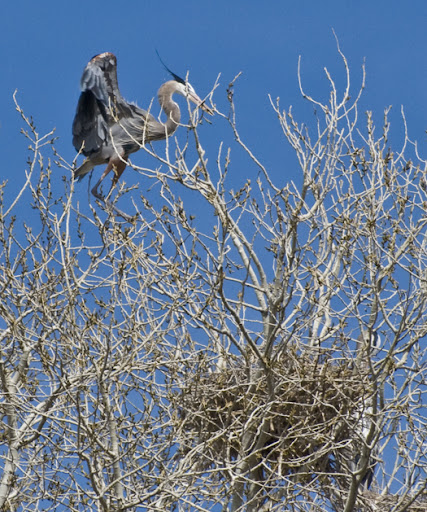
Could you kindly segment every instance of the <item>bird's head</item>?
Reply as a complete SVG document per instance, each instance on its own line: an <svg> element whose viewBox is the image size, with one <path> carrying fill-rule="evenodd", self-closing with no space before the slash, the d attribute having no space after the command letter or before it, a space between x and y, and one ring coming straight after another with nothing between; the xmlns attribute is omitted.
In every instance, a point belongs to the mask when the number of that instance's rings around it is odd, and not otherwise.
<svg viewBox="0 0 427 512"><path fill-rule="evenodd" d="M178 82L175 77L176 87L176 92L187 98L194 103L200 108L209 114L213 116L213 112L205 103L196 93L192 85L188 82L186 82L180 79Z"/></svg>
<svg viewBox="0 0 427 512"><path fill-rule="evenodd" d="M172 76L174 80L175 84L174 88L176 93L180 94L194 103L200 108L209 114L213 116L213 112L205 103L196 93L192 85L188 82L183 79L167 67L156 50L159 59L165 68Z"/></svg>

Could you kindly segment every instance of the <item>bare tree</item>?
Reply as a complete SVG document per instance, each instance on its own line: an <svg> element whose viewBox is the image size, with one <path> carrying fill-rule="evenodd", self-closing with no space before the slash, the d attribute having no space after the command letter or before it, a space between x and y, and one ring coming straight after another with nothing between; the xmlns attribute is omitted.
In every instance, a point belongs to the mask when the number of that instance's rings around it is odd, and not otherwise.
<svg viewBox="0 0 427 512"><path fill-rule="evenodd" d="M168 140L164 154L143 148L153 159L155 169L133 167L158 194L154 202L148 193L135 200L135 223L123 223L93 204L90 217L80 212L68 173L61 192L51 187L52 173L68 166L54 151L54 165L48 156L53 134L41 136L18 106L27 129L31 157L22 189L12 201L3 185L0 217L1 437L0 510L201 511L427 511L426 496L426 291L426 164L405 129L403 145L397 150L390 149L388 109L379 131L370 112L360 121L358 107L365 80L352 100L348 62L339 50L347 77L347 86L341 94L327 71L331 95L326 103L310 97L301 86L302 96L315 106L315 123L302 124L272 101L285 140L295 152L295 161L283 162L283 170L299 168L298 184L265 168L240 138L233 100L234 82L228 86L229 113L215 112L230 125L230 133L254 164L236 192L227 185L227 173L233 161L223 142L215 156L205 153L201 120L192 118L186 143ZM23 201L31 201L34 217L24 219L19 210ZM195 197L206 206L206 215L198 215L190 204ZM122 186L115 201L132 195Z"/></svg>

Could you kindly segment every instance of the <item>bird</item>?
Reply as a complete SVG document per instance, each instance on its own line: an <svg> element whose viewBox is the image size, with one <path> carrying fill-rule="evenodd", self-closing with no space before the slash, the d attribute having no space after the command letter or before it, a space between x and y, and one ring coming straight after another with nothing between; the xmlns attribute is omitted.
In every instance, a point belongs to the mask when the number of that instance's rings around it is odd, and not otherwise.
<svg viewBox="0 0 427 512"><path fill-rule="evenodd" d="M349 339L355 342L355 358L350 360L349 367L354 372L354 377L349 380L350 384L347 405L343 409L345 430L347 434L346 442L341 445L333 452L332 465L339 484L348 488L350 480L356 480L362 490L369 490L373 483L378 457L378 444L379 429L377 407L380 392L375 384L375 373L372 367L374 357L380 352L382 344L382 338L376 330L362 328L357 337ZM357 387L352 388L353 381ZM369 386L368 382L372 382L372 386ZM358 392L353 395L353 390Z"/></svg>
<svg viewBox="0 0 427 512"><path fill-rule="evenodd" d="M74 179L80 180L98 165L107 164L105 170L91 191L96 198L114 210L119 215L129 220L128 216L113 206L98 190L99 186L112 170L114 174L109 195L127 166L129 155L139 150L145 143L165 139L173 134L179 126L181 115L179 105L172 99L175 92L190 100L207 113L213 116L213 111L200 99L191 85L174 73L161 61L173 79L162 84L158 91L158 101L167 118L165 123L158 122L150 113L134 104L126 101L120 93L117 75L117 58L113 53L105 52L93 57L85 67L80 81L81 91L72 127L73 145L77 152L82 153L87 158L73 173Z"/></svg>
<svg viewBox="0 0 427 512"><path fill-rule="evenodd" d="M349 458L348 465L352 473L356 473L361 468L363 447L363 443L367 443L370 436L372 427L377 428L373 423L375 419L373 416L376 408L372 403L378 399L376 394L373 396L368 394L368 397L362 397L353 418L354 422L354 431L355 437L352 448L352 455L348 454ZM356 345L357 357L355 370L366 376L370 373L370 363L371 357L377 355L382 344L382 338L376 330L362 330L356 340ZM364 489L370 489L374 476L378 453L377 446L374 446L365 464L364 473L361 477L360 484Z"/></svg>

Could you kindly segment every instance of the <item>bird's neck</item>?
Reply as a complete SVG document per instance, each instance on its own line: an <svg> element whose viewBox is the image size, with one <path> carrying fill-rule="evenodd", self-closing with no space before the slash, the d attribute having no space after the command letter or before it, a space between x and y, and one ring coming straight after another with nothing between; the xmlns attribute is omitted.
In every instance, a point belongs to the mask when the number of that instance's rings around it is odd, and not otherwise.
<svg viewBox="0 0 427 512"><path fill-rule="evenodd" d="M164 123L165 131L165 136L167 137L171 135L175 132L179 125L181 117L180 109L176 102L173 101L172 96L174 91L173 91L171 86L171 82L167 82L161 86L158 92L158 99L161 107L167 117L166 123Z"/></svg>
<svg viewBox="0 0 427 512"><path fill-rule="evenodd" d="M168 118L165 124L164 123L165 129L165 134L167 137L171 135L175 132L179 125L180 121L180 110L176 102L171 109L167 109L162 107L164 111Z"/></svg>

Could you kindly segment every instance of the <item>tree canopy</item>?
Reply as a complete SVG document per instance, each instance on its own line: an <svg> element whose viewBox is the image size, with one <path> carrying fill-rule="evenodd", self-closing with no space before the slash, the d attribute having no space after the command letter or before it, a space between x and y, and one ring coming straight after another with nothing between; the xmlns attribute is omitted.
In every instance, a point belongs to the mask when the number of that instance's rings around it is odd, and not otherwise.
<svg viewBox="0 0 427 512"><path fill-rule="evenodd" d="M410 138L403 113L404 141L397 149L389 138L389 108L378 126L373 114L358 111L365 78L358 92L350 94L350 71L345 57L341 55L348 82L341 92L327 71L331 97L325 103L306 94L300 77L302 98L314 106L313 116L301 123L291 110L272 100L272 111L294 156L279 172L266 168L241 137L234 101L235 83L212 91L212 108L217 94L228 95L229 112L215 110L216 118L227 122L229 128L215 155L205 149L202 118L192 115L185 143L170 138L165 146L142 148L154 166L133 168L141 174L141 194L122 186L113 199L134 208L134 222L124 222L93 202L88 216L79 206L69 164L55 152L53 133L40 136L35 125L18 106L30 145L27 169L16 177L22 180L22 190L13 198L3 182L0 213L1 439L0 510L146 511L281 511L426 510L426 337L427 200L426 163ZM245 169L234 167L229 146L235 143L251 162ZM24 219L21 212L22 201L31 202L33 215ZM228 186L231 171L241 177L239 189ZM62 191L53 178L61 171L64 175ZM297 182L286 177L290 168L299 173Z"/></svg>

